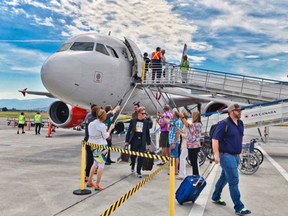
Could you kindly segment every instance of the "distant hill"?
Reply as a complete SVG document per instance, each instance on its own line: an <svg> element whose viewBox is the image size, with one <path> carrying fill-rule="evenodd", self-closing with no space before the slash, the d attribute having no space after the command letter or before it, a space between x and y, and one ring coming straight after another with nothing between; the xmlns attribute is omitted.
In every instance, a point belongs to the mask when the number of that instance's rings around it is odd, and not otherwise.
<svg viewBox="0 0 288 216"><path fill-rule="evenodd" d="M28 99L24 100L14 99L0 99L0 108L7 107L10 111L11 109L22 110L32 110L47 111L51 103L57 99L49 98L39 98L37 99Z"/></svg>

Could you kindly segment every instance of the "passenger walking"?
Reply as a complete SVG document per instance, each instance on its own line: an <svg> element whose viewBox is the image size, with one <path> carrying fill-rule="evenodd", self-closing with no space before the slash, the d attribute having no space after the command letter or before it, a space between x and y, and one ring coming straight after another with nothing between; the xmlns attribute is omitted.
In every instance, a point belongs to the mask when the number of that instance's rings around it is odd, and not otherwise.
<svg viewBox="0 0 288 216"><path fill-rule="evenodd" d="M188 81L188 76L189 64L187 55L184 55L183 58L180 69L181 69L182 81L182 83L187 83Z"/></svg>
<svg viewBox="0 0 288 216"><path fill-rule="evenodd" d="M156 51L152 52L152 56L151 60L152 66L152 81L154 81L156 79L156 81L159 82L161 77L162 70L161 57L161 49L162 48L158 47L157 46ZM156 78L154 77L156 76Z"/></svg>
<svg viewBox="0 0 288 216"><path fill-rule="evenodd" d="M190 124L182 113L179 113L180 117L181 117L184 124L187 129L186 133L187 137L187 141L188 157L192 167L192 174L195 176L199 176L198 154L200 150L201 146L200 140L202 124L201 121L201 116L199 111L196 111L192 113L192 123Z"/></svg>
<svg viewBox="0 0 288 216"><path fill-rule="evenodd" d="M216 128L212 136L212 143L215 160L216 165L220 162L222 169L221 174L215 186L215 189L212 196L213 203L219 204L224 206L227 204L221 198L221 194L224 187L228 182L229 186L230 196L234 204L234 210L237 215L246 215L251 213L251 211L245 208L243 204L240 199L240 193L238 185L239 181L238 166L240 162L240 154L242 150L242 142L244 133L244 129L243 122L240 120L241 116L241 107L237 104L231 104L228 108L228 117L226 121L222 121L218 123ZM225 129L228 122L228 131Z"/></svg>
<svg viewBox="0 0 288 216"><path fill-rule="evenodd" d="M19 134L20 127L22 130L22 134L26 133L25 132L24 130L25 122L25 117L24 112L20 112L22 113L18 116L18 125L17 134Z"/></svg>
<svg viewBox="0 0 288 216"><path fill-rule="evenodd" d="M140 106L140 102L138 100L137 102L133 102L134 110L134 112L132 114L132 118L137 118L138 116L138 110ZM153 122L151 118L147 112L146 111L145 120L146 118L149 122L149 128L150 130L153 126Z"/></svg>
<svg viewBox="0 0 288 216"><path fill-rule="evenodd" d="M169 134L169 125L167 122L169 122L171 118L172 120L172 114L170 111L170 106L167 104L165 104L163 109L164 113L159 113L158 116L159 116L156 120L160 127L160 133L159 144L161 148L162 156L166 156L170 157ZM157 164L159 166L166 164L163 161ZM165 123L164 117L166 120L167 121Z"/></svg>
<svg viewBox="0 0 288 216"><path fill-rule="evenodd" d="M88 141L89 142L100 145L107 145L107 141L106 140L110 135L111 132L114 128L114 123L112 123L108 130L104 122L106 119L107 115L105 111L106 110L100 109L97 113L97 119L90 123L88 127L89 138ZM88 177L87 185L99 190L103 190L104 188L100 186L100 183L102 176L106 160L107 154L107 150L103 148L97 148L93 149L92 147L93 159L94 157L94 162L90 170L89 179ZM92 182L92 178L96 170L97 168L97 174L96 183Z"/></svg>
<svg viewBox="0 0 288 216"><path fill-rule="evenodd" d="M84 123L85 121L85 134L84 141L88 142L89 137L89 133L88 128L89 124L96 119L97 119L97 113L99 110L101 108L94 104L92 104L91 107L91 112L90 112L87 114ZM88 145L86 145L86 161L85 176L85 180L87 183L89 176L91 167L93 163L93 154L90 146Z"/></svg>
<svg viewBox="0 0 288 216"><path fill-rule="evenodd" d="M182 113L184 114L180 113L179 114L180 118L181 117L184 124L183 131L177 128L177 133L181 135L182 138L181 149L180 157L179 162L179 177L175 178L178 180L183 180L186 176L186 159L188 155L187 142L187 127L186 127L184 122L183 119L187 120L188 118L188 116L186 112ZM187 123L191 124L190 122ZM183 118L182 116L183 114Z"/></svg>
<svg viewBox="0 0 288 216"><path fill-rule="evenodd" d="M111 118L118 112L119 112L120 108L120 105L118 105L113 109L111 105L107 105L105 108L105 111L107 115L105 122L104 122L107 128L110 128L111 124L113 123ZM111 165L111 163L115 163L115 161L111 160L110 154L110 150L108 150L107 159L105 165ZM106 139L108 147L112 147L112 134L110 134L110 136Z"/></svg>
<svg viewBox="0 0 288 216"><path fill-rule="evenodd" d="M38 133L40 136L40 132L42 124L42 118L40 112L37 112L35 116L34 117L35 128L35 132L36 136Z"/></svg>
<svg viewBox="0 0 288 216"><path fill-rule="evenodd" d="M138 115L137 118L133 118L130 122L128 130L126 136L125 141L125 145L131 145L130 148L131 151L144 152L145 152L147 147L150 152L151 148L151 142L149 128L149 122L146 118L145 120L146 112L146 111L144 107L139 107L138 111ZM141 170L143 161L143 157L138 156L137 163L137 176L138 178L142 178ZM134 172L136 159L137 156L133 155L131 155L131 172Z"/></svg>

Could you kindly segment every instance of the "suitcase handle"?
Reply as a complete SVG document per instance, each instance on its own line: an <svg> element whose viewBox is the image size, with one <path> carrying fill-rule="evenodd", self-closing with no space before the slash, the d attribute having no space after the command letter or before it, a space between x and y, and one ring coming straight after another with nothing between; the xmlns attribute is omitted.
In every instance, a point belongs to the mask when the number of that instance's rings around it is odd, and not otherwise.
<svg viewBox="0 0 288 216"><path fill-rule="evenodd" d="M207 179L210 174L211 173L213 169L216 164L217 163L213 163L213 161L210 161L209 165L207 167L203 173L202 177L203 177L204 180ZM201 176L196 183L195 182L194 186L197 186L199 183L201 179ZM201 187L204 183L204 181L203 181L201 185ZM207 173L205 177L204 176L207 171ZM210 167L210 171L209 169Z"/></svg>

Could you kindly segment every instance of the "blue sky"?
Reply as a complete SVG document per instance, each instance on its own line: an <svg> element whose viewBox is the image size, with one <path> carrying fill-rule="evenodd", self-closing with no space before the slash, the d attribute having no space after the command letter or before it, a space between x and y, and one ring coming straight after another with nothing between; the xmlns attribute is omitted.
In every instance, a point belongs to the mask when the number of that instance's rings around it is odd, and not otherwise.
<svg viewBox="0 0 288 216"><path fill-rule="evenodd" d="M78 34L91 31L106 34L111 31L112 35L121 39L125 36L133 40L139 47L141 51L150 53L158 46L166 50L167 61L179 63L184 43L188 44L188 53L191 66L234 73L287 81L288 67L288 1L281 0L273 1L263 0L259 1L253 0L243 0L239 1L229 0L147 0L143 1L137 0L6 0L0 2L0 99L9 98L24 99L16 90L26 87L30 90L39 91L46 91L41 82L40 75L41 67L46 58L58 49L65 40ZM28 100L37 96L27 96Z"/></svg>

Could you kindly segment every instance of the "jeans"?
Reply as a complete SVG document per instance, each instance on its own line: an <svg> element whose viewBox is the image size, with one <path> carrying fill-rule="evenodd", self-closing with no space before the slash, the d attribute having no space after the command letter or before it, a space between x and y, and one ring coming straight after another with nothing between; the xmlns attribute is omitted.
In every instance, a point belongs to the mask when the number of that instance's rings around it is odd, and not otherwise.
<svg viewBox="0 0 288 216"><path fill-rule="evenodd" d="M240 162L240 157L238 156L224 153L220 153L220 164L222 168L221 176L219 178L215 186L215 188L214 192L212 196L212 200L216 201L220 199L222 191L225 185L228 183L229 185L230 196L234 204L234 208L236 212L240 211L244 208L244 204L241 202L240 197L240 192L238 186L239 180L238 169L238 165Z"/></svg>

